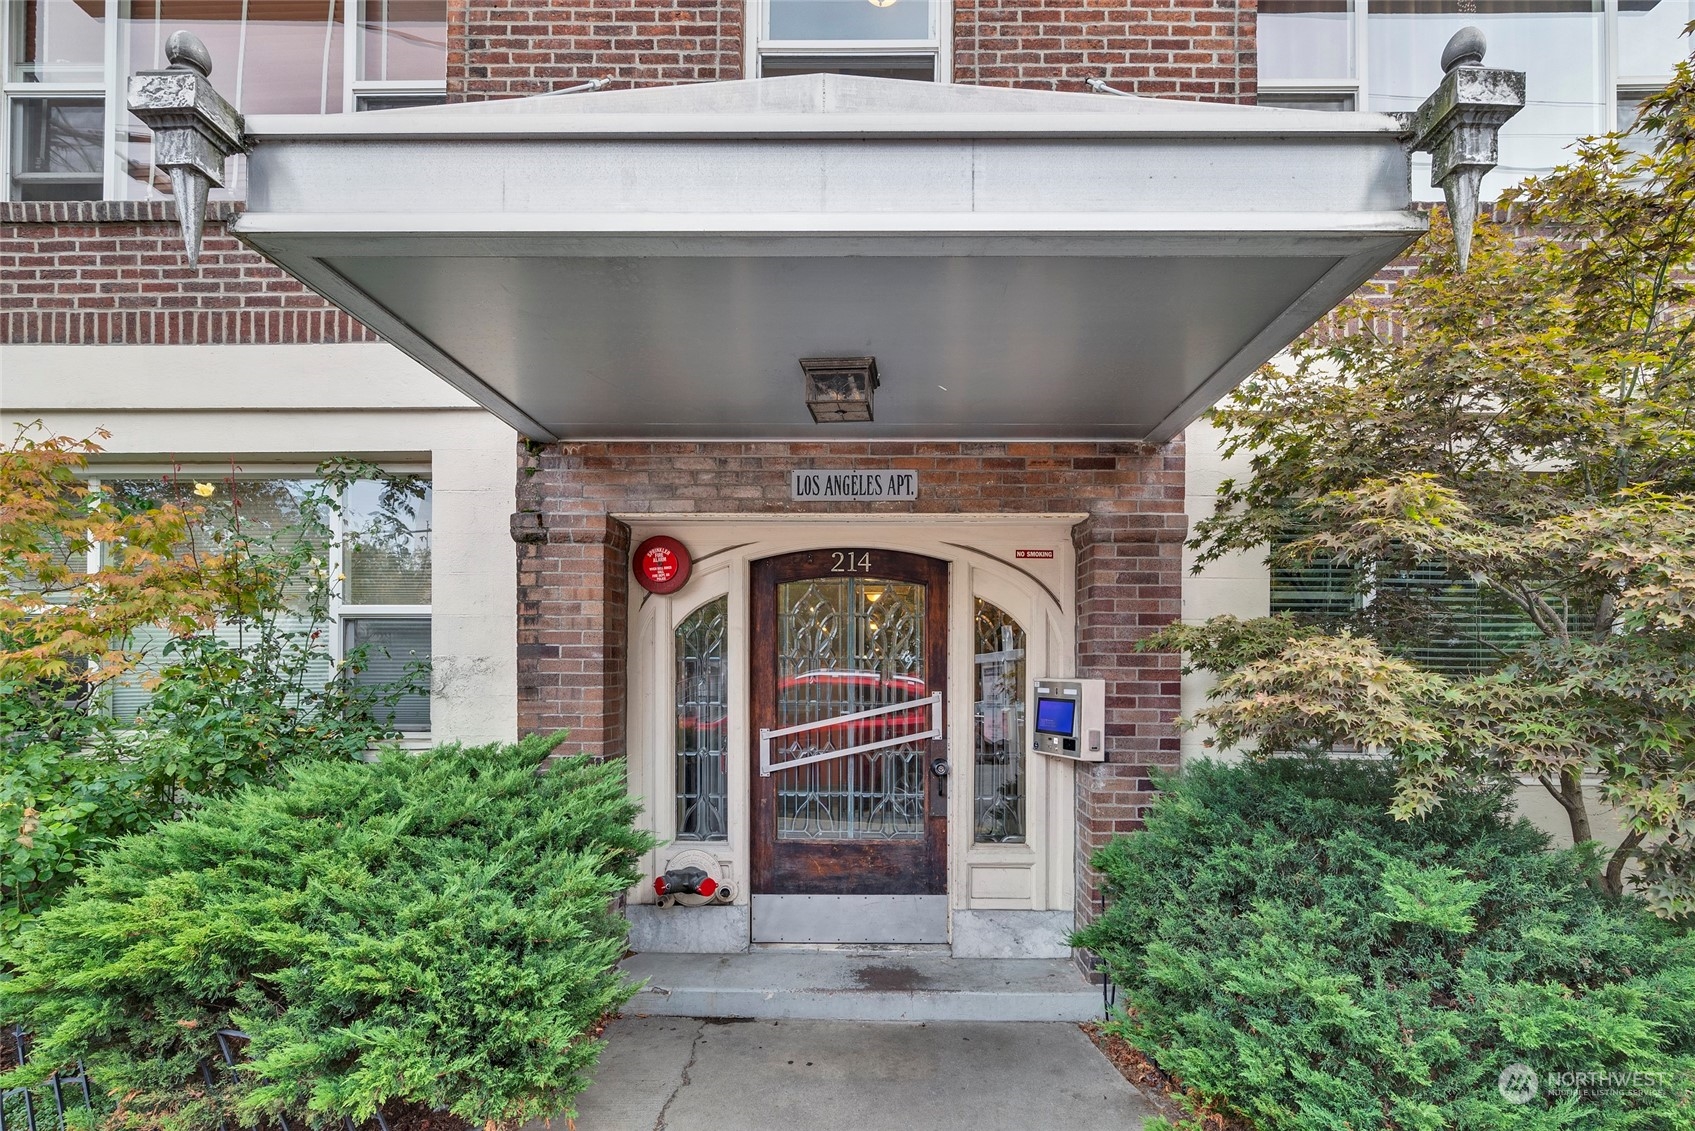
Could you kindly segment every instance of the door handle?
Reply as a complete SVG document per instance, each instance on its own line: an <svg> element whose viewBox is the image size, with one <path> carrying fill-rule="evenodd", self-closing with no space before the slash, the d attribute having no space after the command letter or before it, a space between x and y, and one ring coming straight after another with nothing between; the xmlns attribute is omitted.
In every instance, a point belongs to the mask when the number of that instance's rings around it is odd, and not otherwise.
<svg viewBox="0 0 1695 1131"><path fill-rule="evenodd" d="M947 792L947 778L950 772L950 766L947 760L943 758L937 758L932 761L931 770L937 781L938 795L945 798Z"/></svg>

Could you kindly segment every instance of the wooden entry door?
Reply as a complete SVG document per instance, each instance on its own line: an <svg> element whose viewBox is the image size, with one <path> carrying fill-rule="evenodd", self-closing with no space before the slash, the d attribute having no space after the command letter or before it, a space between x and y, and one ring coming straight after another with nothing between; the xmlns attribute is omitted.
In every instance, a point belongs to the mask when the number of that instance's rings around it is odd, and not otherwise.
<svg viewBox="0 0 1695 1131"><path fill-rule="evenodd" d="M948 768L945 735L947 563L900 552L842 546L755 561L752 570L753 835L752 840L753 939L757 942L946 942L946 865Z"/></svg>

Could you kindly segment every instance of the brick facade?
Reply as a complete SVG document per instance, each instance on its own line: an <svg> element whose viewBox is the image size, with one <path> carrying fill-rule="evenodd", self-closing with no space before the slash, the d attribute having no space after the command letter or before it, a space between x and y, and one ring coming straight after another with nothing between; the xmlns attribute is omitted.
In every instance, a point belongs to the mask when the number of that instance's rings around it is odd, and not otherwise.
<svg viewBox="0 0 1695 1131"><path fill-rule="evenodd" d="M1127 443L575 443L524 449L513 533L519 544L519 732L571 730L571 747L614 758L623 755L630 532L612 513L858 514L869 513L1005 514L1085 511L1092 516L1076 528L1078 674L1107 680L1108 761L1079 767L1077 848L1080 915L1095 905L1096 883L1086 861L1110 837L1140 828L1142 809L1151 799L1150 770L1178 763L1179 673L1175 656L1134 652L1133 643L1178 617L1181 607L1181 542L1186 532L1183 448L1180 440L1161 447ZM917 503L799 504L790 500L789 471L818 464L919 471L924 489Z"/></svg>
<svg viewBox="0 0 1695 1131"><path fill-rule="evenodd" d="M1254 103L1257 87L1255 40L1258 0L954 0L953 82L1083 92L1088 78L1100 78L1116 88L1136 95L1240 103Z"/></svg>
<svg viewBox="0 0 1695 1131"><path fill-rule="evenodd" d="M1093 77L1138 95L1252 103L1256 92L1256 0L955 0L952 12L952 81L973 84L1078 91ZM448 100L475 101L544 93L597 78L610 77L615 88L743 79L746 37L757 33L747 26L743 0L449 0Z"/></svg>
<svg viewBox="0 0 1695 1131"><path fill-rule="evenodd" d="M448 101L478 101L544 93L597 78L610 77L614 88L742 79L744 2L731 0L448 0Z"/></svg>
<svg viewBox="0 0 1695 1131"><path fill-rule="evenodd" d="M216 205L206 228L200 267L191 269L184 256L173 202L72 202L68 203L0 203L0 342L63 344L335 343L378 340L369 330L226 233L222 222L232 213L229 205Z"/></svg>

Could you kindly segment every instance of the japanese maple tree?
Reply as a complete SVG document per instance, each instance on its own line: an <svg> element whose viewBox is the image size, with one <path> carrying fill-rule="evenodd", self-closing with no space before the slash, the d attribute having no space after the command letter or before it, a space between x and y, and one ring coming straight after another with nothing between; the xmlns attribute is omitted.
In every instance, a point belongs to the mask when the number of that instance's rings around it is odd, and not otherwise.
<svg viewBox="0 0 1695 1131"><path fill-rule="evenodd" d="M1261 752L1328 749L1342 741L1388 752L1401 765L1397 812L1410 819L1440 804L1445 784L1477 775L1533 775L1563 808L1577 843L1594 839L1585 775L1623 818L1623 839L1606 846L1597 882L1621 894L1634 858L1636 886L1660 915L1695 913L1695 306L1695 70L1686 62L1628 132L1580 142L1570 164L1520 186L1477 229L1469 271L1458 273L1440 214L1415 268L1390 289L1362 292L1214 411L1227 455L1249 457L1251 473L1222 484L1216 513L1197 524L1193 540L1202 566L1229 552L1270 546L1272 564L1341 569L1357 596L1350 611L1317 625L1286 619L1173 627L1156 644L1188 651L1193 665L1222 673L1213 702L1197 714L1226 746L1252 742ZM1513 615L1524 631L1473 673L1425 671L1405 659L1405 647L1442 620L1443 588L1398 583L1431 563Z"/></svg>

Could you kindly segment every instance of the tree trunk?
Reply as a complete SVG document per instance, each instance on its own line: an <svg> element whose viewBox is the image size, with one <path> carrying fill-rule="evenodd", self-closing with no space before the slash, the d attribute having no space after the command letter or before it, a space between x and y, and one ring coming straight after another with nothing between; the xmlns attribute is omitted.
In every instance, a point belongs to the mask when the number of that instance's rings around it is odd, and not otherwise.
<svg viewBox="0 0 1695 1131"><path fill-rule="evenodd" d="M1593 839L1592 826L1582 788L1582 769L1568 768L1561 773L1557 790L1545 775L1540 779L1542 783L1566 811L1573 844L1580 845ZM1610 863L1604 874L1594 877L1591 882L1594 887L1607 894L1617 895L1622 893L1622 886L1616 886L1615 868ZM1622 862L1617 866L1622 870Z"/></svg>
<svg viewBox="0 0 1695 1131"><path fill-rule="evenodd" d="M1581 771L1568 768L1561 774L1558 800L1567 813L1574 846L1593 840L1591 823L1582 789Z"/></svg>
<svg viewBox="0 0 1695 1131"><path fill-rule="evenodd" d="M1645 836L1643 832L1633 831L1626 835L1620 845L1613 853L1604 874L1603 881L1604 889L1609 895L1620 896L1624 894L1623 870Z"/></svg>

